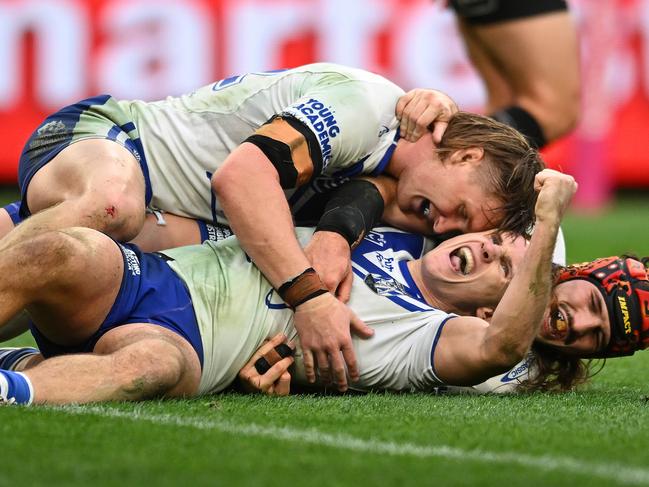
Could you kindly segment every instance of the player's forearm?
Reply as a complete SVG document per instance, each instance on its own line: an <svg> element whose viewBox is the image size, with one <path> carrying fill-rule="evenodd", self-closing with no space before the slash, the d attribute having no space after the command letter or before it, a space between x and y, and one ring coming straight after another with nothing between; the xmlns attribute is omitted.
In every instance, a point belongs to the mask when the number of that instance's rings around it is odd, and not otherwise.
<svg viewBox="0 0 649 487"><path fill-rule="evenodd" d="M552 284L552 256L559 226L559 218L538 222L522 264L513 278L495 311L485 337L483 350L492 363L501 365L506 368L513 365L524 357L536 336L548 303Z"/></svg>
<svg viewBox="0 0 649 487"><path fill-rule="evenodd" d="M288 204L279 183L277 172L260 150L250 144L243 144L232 153L224 166L215 173L212 184L213 189L217 195L231 227L238 238L243 248L274 287L278 288L282 284L304 271L310 264L297 240Z"/></svg>

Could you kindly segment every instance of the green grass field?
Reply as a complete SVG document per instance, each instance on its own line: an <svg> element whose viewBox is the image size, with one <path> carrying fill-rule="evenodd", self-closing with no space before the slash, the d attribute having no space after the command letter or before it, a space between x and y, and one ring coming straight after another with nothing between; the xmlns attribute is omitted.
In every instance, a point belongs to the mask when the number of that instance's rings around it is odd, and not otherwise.
<svg viewBox="0 0 649 487"><path fill-rule="evenodd" d="M649 352L639 353L633 357L609 361L588 387L569 394L539 394L505 397L446 396L379 394L344 396L299 396L276 398L227 394L193 400L60 408L27 408L7 407L0 409L0 485L265 485L358 485L425 485L570 486L649 485ZM628 251L649 256L649 197L634 196L622 197L615 206L598 215L568 215L564 227L571 262ZM21 337L12 344L31 344L28 337Z"/></svg>

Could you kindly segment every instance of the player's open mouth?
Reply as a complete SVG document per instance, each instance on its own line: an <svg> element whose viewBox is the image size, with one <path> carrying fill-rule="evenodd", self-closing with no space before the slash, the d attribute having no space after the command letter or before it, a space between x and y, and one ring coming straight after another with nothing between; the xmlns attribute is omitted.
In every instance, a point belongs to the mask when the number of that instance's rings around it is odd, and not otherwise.
<svg viewBox="0 0 649 487"><path fill-rule="evenodd" d="M463 246L451 252L450 257L451 262L452 266L455 271L464 275L469 275L475 266L475 260L472 252L470 248L466 246Z"/></svg>
<svg viewBox="0 0 649 487"><path fill-rule="evenodd" d="M555 339L562 340L565 338L568 333L568 324L563 318L560 312L555 310L550 312L550 313L546 319L545 327L549 336Z"/></svg>

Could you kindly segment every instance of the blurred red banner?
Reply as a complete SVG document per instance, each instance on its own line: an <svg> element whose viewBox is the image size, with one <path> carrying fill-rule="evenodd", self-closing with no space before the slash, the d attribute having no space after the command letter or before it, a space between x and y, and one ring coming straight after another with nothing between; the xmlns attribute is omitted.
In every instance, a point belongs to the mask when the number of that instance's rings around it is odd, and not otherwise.
<svg viewBox="0 0 649 487"><path fill-rule="evenodd" d="M67 104L100 93L109 93L119 98L151 100L190 91L197 87L233 74L286 67L317 61L329 61L360 67L383 74L405 88L433 87L451 94L463 109L480 111L484 98L483 86L465 57L452 14L441 1L417 0L91 0L0 0L0 146L0 182L15 183L18 158L27 137L47 114ZM649 138L649 0L573 0L571 6L582 40L583 93L584 111L581 124L574 134L548 148L545 153L550 165L576 174L578 180L598 174L596 181L606 180L612 186L649 187L649 156L645 144Z"/></svg>

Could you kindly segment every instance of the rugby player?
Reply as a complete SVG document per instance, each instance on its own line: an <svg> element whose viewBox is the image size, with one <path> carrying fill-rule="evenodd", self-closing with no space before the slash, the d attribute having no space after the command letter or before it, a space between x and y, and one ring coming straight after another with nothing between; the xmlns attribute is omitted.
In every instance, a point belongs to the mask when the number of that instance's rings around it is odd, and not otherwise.
<svg viewBox="0 0 649 487"><path fill-rule="evenodd" d="M349 328L366 337L372 332L327 290L316 274L303 274L312 265L294 237L291 210L298 219L313 195L352 175L385 173L399 180L395 202L397 214L410 214L436 232L480 230L498 226L512 230L526 230L532 221L533 177L542 167L539 157L517 132L487 119L461 114L449 120L456 108L453 102L439 93L436 119L449 125L436 153L433 143L436 132L427 133L414 143L398 140L395 106L402 90L383 78L363 71L325 63L278 72L249 74L225 79L185 96L152 103L116 100L104 95L71 105L48 117L29 139L21 156L19 175L22 196L20 216L39 212L19 225L0 242L0 254L22 239L40 232L72 226L96 228L123 242L134 238L142 228L146 206L232 227L242 246L275 288L288 290L290 284L308 278L310 292L289 303L298 309L296 320L309 377L315 380L315 363L325 376L331 369L341 390L347 386L344 361L353 380L358 376ZM322 230L316 242L342 241L335 231ZM369 188L370 197L379 190Z"/></svg>
<svg viewBox="0 0 649 487"><path fill-rule="evenodd" d="M7 278L0 284L0 322L4 322L21 309L27 308L34 320L33 334L46 360L22 373L0 370L0 392L7 402L62 403L188 396L219 391L229 384L265 339L281 331L294 338L294 318L301 310L291 310L234 239L196 247L178 248L155 254L143 254L133 245L118 243L99 232L82 227L42 233L20 242L0 254L0 267ZM513 243L504 251L499 239L488 234L456 237L437 247L422 259L400 263L394 254L380 253L381 239L367 238L359 248L350 307L372 324L376 332L372 339L354 341L361 357L366 355L371 362L364 365L358 388L411 389L425 390L444 383L466 385L478 383L513 366L526 355L548 303L551 279L550 264L560 220L577 186L571 177L547 169L537 176L536 226L524 259ZM440 311L439 307L476 316L459 316ZM421 248L409 249L406 242L401 252L421 253ZM308 381L302 348L303 375ZM514 274L513 261L522 261ZM376 347L365 355L365 347ZM19 267L27 280L18 276Z"/></svg>
<svg viewBox="0 0 649 487"><path fill-rule="evenodd" d="M628 256L614 256L563 268L557 273L549 310L546 314L534 347L534 360L532 365L537 372L529 380L530 387L545 389L568 389L587 379L592 359L626 356L649 347L649 275L647 271L648 258L640 259Z"/></svg>
<svg viewBox="0 0 649 487"><path fill-rule="evenodd" d="M559 268L556 273L549 307L544 316L537 336L527 357L509 371L471 387L441 386L436 391L441 393L450 392L474 393L535 391L539 390L568 391L588 380L596 360L632 355L637 351L649 348L649 258L621 257L614 256L593 261ZM256 371L253 363L277 343L283 341L285 337L274 337L274 342L263 345L239 374L244 390L272 395L285 395L289 393L292 378L288 370L291 361L285 360L277 363L263 375ZM24 348L5 352L12 355L18 363L36 363L42 359L35 349Z"/></svg>
<svg viewBox="0 0 649 487"><path fill-rule="evenodd" d="M571 16L565 0L539 0L531 1L509 0L450 0L450 5L456 13L458 27L464 41L469 58L481 77L487 92L486 112L498 120L515 128L525 135L533 146L540 148L569 133L577 124L580 108L580 77L579 44L574 20ZM430 119L425 107L426 91L412 90L400 103L398 114L405 110L401 125L401 134L409 140L424 132Z"/></svg>

